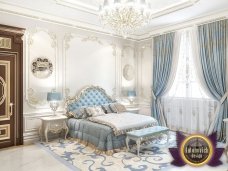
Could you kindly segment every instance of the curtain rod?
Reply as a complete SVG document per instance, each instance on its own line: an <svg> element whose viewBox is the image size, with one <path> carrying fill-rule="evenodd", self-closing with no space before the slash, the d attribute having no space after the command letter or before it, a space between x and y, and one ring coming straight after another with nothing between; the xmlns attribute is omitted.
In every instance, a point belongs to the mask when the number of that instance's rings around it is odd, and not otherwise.
<svg viewBox="0 0 228 171"><path fill-rule="evenodd" d="M200 23L200 22L193 24L182 26L181 26L178 28L163 32L152 35L149 37L151 38L164 34L165 34L177 31L177 30L181 30L187 28L195 26L200 26L206 24L212 23L217 21L221 21L227 19L227 17L223 16L225 17L220 17L212 20L208 20Z"/></svg>
<svg viewBox="0 0 228 171"><path fill-rule="evenodd" d="M188 26L183 26L176 29L171 30L159 33L152 35L151 34L151 38L161 35L170 33L174 32L178 30L181 30L187 28L192 27L192 25L186 25Z"/></svg>
<svg viewBox="0 0 228 171"><path fill-rule="evenodd" d="M219 21L225 20L228 18L226 17L221 17L208 21L206 21L195 25L200 26L206 24L208 24Z"/></svg>

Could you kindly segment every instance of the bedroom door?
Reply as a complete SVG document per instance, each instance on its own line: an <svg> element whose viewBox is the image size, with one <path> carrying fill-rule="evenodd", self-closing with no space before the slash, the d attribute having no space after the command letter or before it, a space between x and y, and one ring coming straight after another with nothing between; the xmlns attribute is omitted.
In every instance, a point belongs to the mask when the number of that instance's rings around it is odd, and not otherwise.
<svg viewBox="0 0 228 171"><path fill-rule="evenodd" d="M15 57L14 55L0 54L0 147L5 147L12 146L16 143L15 136L15 112L14 108L16 107L15 100L15 71Z"/></svg>
<svg viewBox="0 0 228 171"><path fill-rule="evenodd" d="M0 25L0 148L3 148L23 144L23 122L22 124L23 116L23 62L22 58L23 50L23 43L22 38L23 34L22 29L3 25Z"/></svg>

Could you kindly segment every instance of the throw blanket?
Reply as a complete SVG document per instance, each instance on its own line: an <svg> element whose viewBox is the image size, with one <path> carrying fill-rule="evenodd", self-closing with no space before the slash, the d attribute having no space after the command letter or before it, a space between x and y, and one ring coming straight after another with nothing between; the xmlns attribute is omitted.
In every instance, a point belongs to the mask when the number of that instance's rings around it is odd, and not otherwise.
<svg viewBox="0 0 228 171"><path fill-rule="evenodd" d="M120 114L113 113L107 114L101 116L86 118L90 121L106 125L112 128L114 133L116 136L124 134L129 131L140 129L157 125L157 121L153 118L152 117L143 115L125 112Z"/></svg>

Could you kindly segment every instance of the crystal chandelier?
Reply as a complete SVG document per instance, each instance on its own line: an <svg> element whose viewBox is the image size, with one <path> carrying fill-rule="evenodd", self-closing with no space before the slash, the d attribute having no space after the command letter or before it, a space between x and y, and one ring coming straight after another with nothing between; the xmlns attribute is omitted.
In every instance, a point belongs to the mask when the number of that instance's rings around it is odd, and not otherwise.
<svg viewBox="0 0 228 171"><path fill-rule="evenodd" d="M132 33L136 30L140 28L149 23L151 16L152 12L150 4L145 0L104 0L103 4L100 6L99 15L101 21L104 26L108 26L112 28L116 33L121 35L125 37Z"/></svg>

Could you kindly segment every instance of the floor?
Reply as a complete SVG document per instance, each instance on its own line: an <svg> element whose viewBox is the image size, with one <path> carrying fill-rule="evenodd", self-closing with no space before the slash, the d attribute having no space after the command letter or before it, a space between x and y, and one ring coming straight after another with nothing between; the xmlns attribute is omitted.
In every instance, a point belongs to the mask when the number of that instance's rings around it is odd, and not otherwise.
<svg viewBox="0 0 228 171"><path fill-rule="evenodd" d="M69 171L70 169L60 162L47 152L38 146L36 145L31 145L27 146L22 146L10 148L2 150L0 150L0 171Z"/></svg>
<svg viewBox="0 0 228 171"><path fill-rule="evenodd" d="M30 145L28 146L22 146L16 147L0 150L0 171L69 171L70 169L55 158L46 151L38 146L39 145ZM219 167L215 167L215 168L207 166L202 167L198 168L187 166L179 168L171 166L163 170L176 171L183 171L181 170L189 171L228 171L228 164L224 161L226 161L225 157L223 154L222 161L227 164L225 164Z"/></svg>

